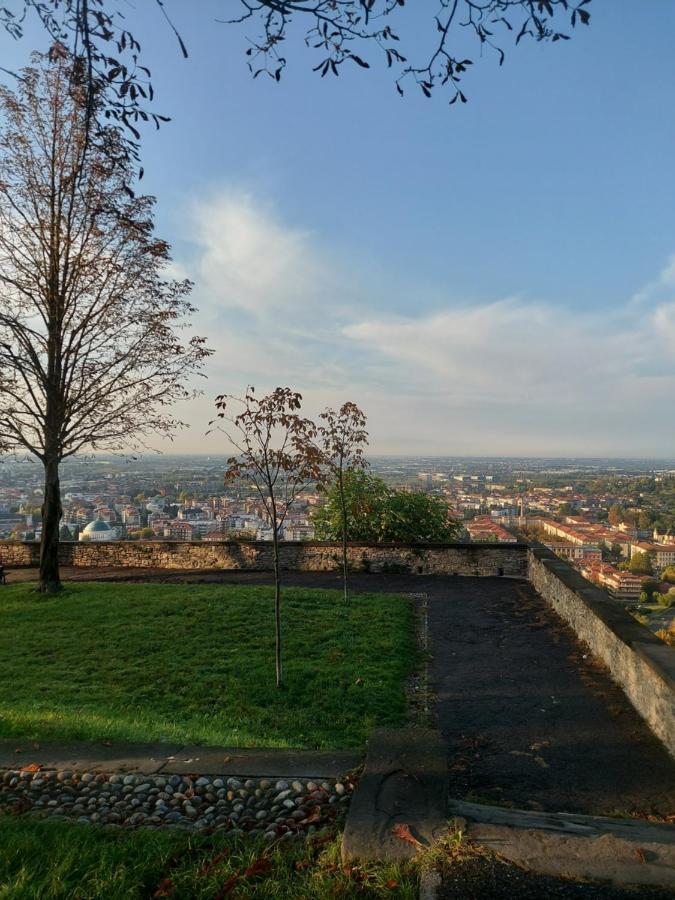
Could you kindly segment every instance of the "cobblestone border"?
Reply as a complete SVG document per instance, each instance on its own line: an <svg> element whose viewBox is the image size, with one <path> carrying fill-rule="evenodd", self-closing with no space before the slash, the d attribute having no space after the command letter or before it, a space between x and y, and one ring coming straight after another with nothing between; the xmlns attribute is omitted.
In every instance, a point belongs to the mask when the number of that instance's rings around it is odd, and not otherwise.
<svg viewBox="0 0 675 900"><path fill-rule="evenodd" d="M41 818L61 818L88 824L110 824L132 828L140 826L172 827L191 832L223 831L261 837L268 841L304 838L335 821L349 804L354 786L350 779L317 782L301 778L290 781L284 779L219 777L176 775L108 774L65 770L33 771L15 769L0 771L0 808L15 814L27 814Z"/></svg>

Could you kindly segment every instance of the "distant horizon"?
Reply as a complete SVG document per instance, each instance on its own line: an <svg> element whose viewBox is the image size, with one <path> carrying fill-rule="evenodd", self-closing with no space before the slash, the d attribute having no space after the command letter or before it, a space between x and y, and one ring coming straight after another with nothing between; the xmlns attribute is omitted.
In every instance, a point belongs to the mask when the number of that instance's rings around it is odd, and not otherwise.
<svg viewBox="0 0 675 900"><path fill-rule="evenodd" d="M396 453L373 452L365 454L367 458L394 459L398 460L411 459L474 461L486 460L495 461L536 461L559 462L563 461L586 462L623 462L662 463L675 464L675 456L669 457L626 455L622 456L573 454L558 455L536 454L509 454L503 455L479 453L472 454L434 453ZM149 460L167 458L192 458L209 459L228 458L234 454L230 452L221 453L150 451L144 453L128 452L97 451L78 454L65 460L64 462L106 459L133 460ZM0 463L13 456L20 456L22 460L40 462L28 452L16 451L0 456Z"/></svg>

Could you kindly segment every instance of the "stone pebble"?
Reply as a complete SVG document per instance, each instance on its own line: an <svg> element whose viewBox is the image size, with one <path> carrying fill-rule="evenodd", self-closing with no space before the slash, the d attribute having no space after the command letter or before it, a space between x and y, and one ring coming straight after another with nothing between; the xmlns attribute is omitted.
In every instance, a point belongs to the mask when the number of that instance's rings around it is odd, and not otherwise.
<svg viewBox="0 0 675 900"><path fill-rule="evenodd" d="M261 837L267 841L306 837L335 820L351 798L353 785L349 780L315 782L309 779L285 779L190 776L76 772L69 770L32 772L13 769L0 771L0 809L38 817L56 816L87 824L139 827L168 827L191 831L227 831Z"/></svg>

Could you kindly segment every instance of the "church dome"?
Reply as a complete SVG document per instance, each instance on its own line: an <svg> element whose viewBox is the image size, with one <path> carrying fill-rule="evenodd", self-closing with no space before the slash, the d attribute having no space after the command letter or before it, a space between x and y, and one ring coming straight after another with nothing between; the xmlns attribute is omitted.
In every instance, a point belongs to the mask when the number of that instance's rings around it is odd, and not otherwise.
<svg viewBox="0 0 675 900"><path fill-rule="evenodd" d="M106 532L112 531L110 525L101 519L96 520L91 522L85 527L83 531L88 534Z"/></svg>

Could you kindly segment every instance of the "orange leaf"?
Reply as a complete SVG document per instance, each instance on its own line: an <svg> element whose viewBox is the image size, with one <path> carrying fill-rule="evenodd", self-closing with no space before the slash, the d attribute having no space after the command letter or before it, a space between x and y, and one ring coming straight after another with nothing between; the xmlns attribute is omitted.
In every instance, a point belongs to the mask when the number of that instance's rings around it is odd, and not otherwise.
<svg viewBox="0 0 675 900"><path fill-rule="evenodd" d="M320 806L314 806L309 813L309 814L304 821L308 823L316 822L320 820L322 816L322 811Z"/></svg>
<svg viewBox="0 0 675 900"><path fill-rule="evenodd" d="M226 880L219 891L214 900L222 900L228 894L229 894L236 884L239 879L239 873L235 873Z"/></svg>
<svg viewBox="0 0 675 900"><path fill-rule="evenodd" d="M424 846L415 838L411 832L409 825L404 823L400 823L393 826L391 830L394 835L407 842L420 848Z"/></svg>
<svg viewBox="0 0 675 900"><path fill-rule="evenodd" d="M32 773L39 772L43 767L39 764L34 763L22 767L21 772L30 772Z"/></svg>
<svg viewBox="0 0 675 900"><path fill-rule="evenodd" d="M229 850L224 850L203 864L198 874L205 876L219 863L229 856Z"/></svg>
<svg viewBox="0 0 675 900"><path fill-rule="evenodd" d="M390 880L386 882L385 887L389 890L394 890L398 888L399 887L399 883L395 880L394 879L390 879Z"/></svg>
<svg viewBox="0 0 675 900"><path fill-rule="evenodd" d="M646 857L645 853L643 849L638 847L635 851L635 855L640 863L646 863Z"/></svg>
<svg viewBox="0 0 675 900"><path fill-rule="evenodd" d="M253 864L247 868L244 874L244 877L250 877L269 874L272 869L272 864L270 860L265 858L259 858L253 862Z"/></svg>
<svg viewBox="0 0 675 900"><path fill-rule="evenodd" d="M152 896L154 898L165 898L170 897L174 889L173 881L169 878L165 878L158 886Z"/></svg>

